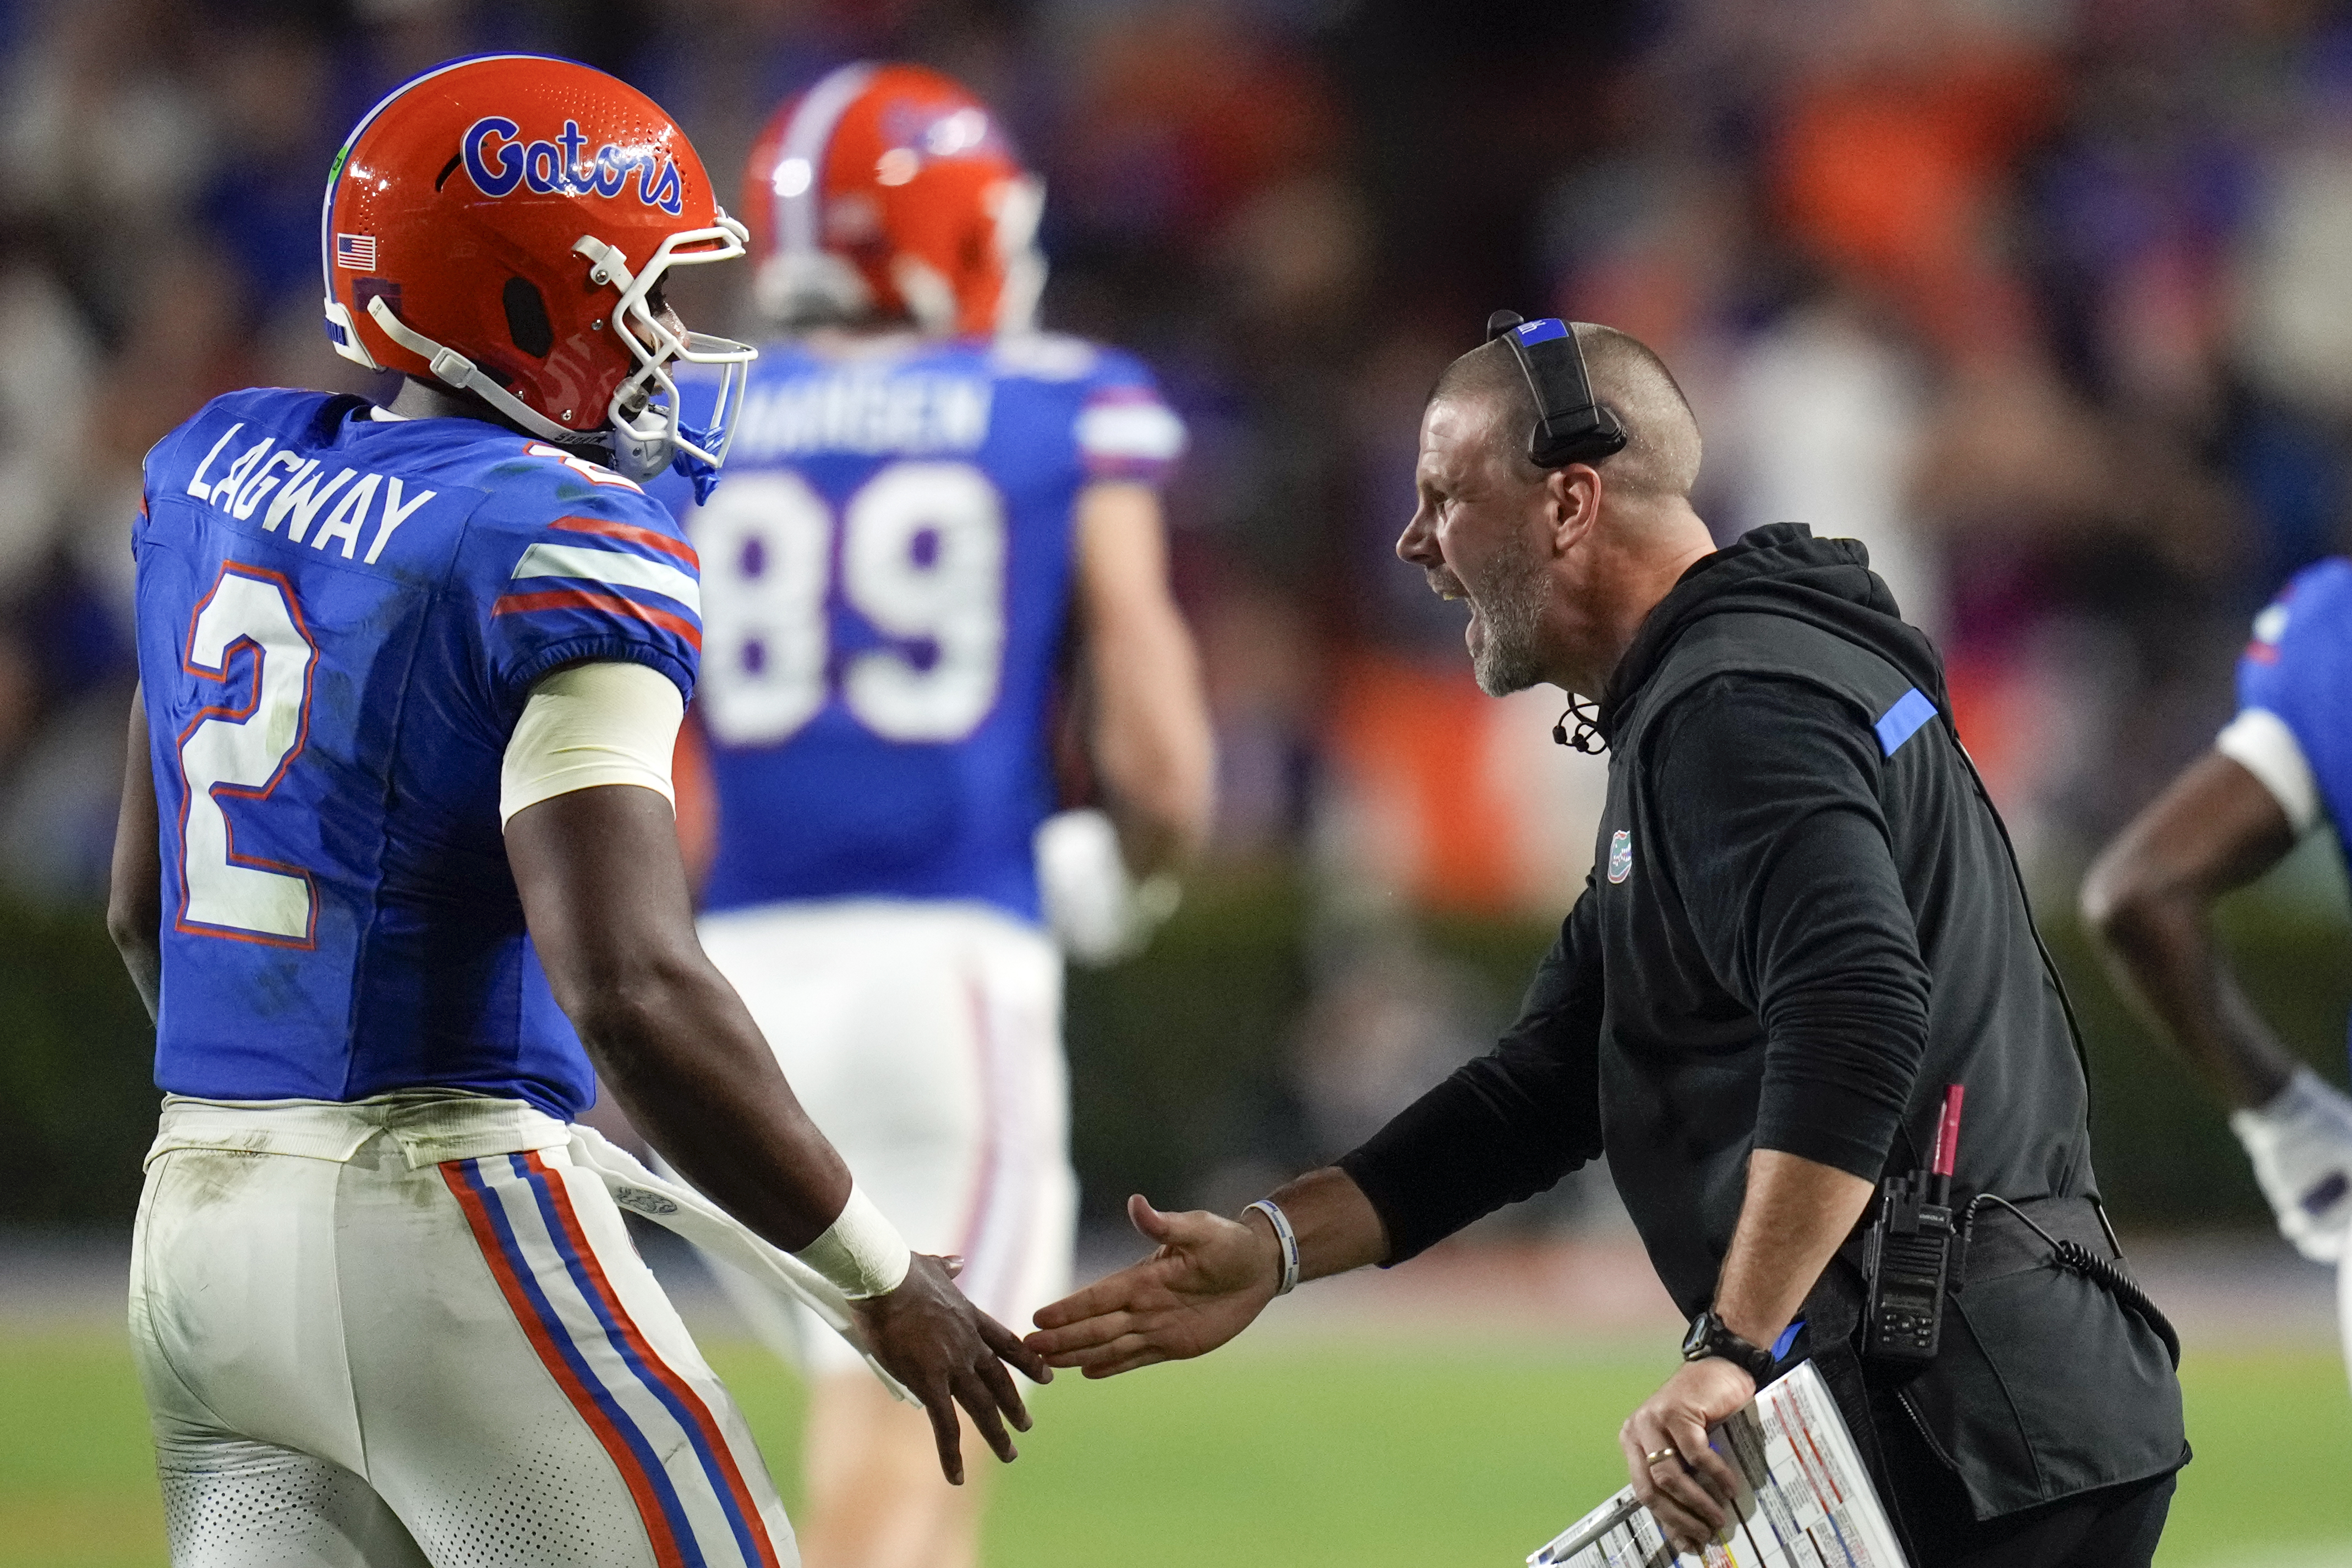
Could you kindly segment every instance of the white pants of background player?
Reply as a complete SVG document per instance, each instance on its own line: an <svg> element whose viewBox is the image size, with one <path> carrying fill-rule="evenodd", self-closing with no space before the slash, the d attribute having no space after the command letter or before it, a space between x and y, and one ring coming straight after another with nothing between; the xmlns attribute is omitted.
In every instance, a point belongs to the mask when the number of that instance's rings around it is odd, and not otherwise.
<svg viewBox="0 0 2352 1568"><path fill-rule="evenodd" d="M843 901L772 906L706 916L698 925L704 949L742 998L804 1108L842 1155L856 1179L916 1251L963 1258L959 1285L978 1306L1016 1332L1026 1332L1033 1311L1068 1290L1077 1186L1069 1162L1066 1071L1060 1040L1062 960L1052 942L1032 927L982 904ZM722 1264L713 1271L761 1341L817 1379L860 1367L856 1352L805 1309Z"/></svg>
<svg viewBox="0 0 2352 1568"><path fill-rule="evenodd" d="M516 1101L396 1094L358 1103L167 1102L139 1212L131 1292L131 1333L153 1423L173 1562L179 1568L469 1568L476 1564L612 1568L698 1563L796 1568L799 1554L776 1492L741 1418L635 1249L604 1182L571 1160L566 1125Z"/></svg>

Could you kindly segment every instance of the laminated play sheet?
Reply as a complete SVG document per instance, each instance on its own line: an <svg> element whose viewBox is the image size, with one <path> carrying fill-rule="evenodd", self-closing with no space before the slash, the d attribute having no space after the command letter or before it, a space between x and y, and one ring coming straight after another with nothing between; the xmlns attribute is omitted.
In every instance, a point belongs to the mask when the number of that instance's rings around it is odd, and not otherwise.
<svg viewBox="0 0 2352 1568"><path fill-rule="evenodd" d="M1730 1539L1696 1554L1675 1554L1648 1511L1636 1502L1629 1486L1527 1558L1530 1568L1908 1568L1891 1526L1846 1427L1816 1370L1807 1362L1794 1368L1709 1432L1710 1446L1727 1458L1745 1482Z"/></svg>

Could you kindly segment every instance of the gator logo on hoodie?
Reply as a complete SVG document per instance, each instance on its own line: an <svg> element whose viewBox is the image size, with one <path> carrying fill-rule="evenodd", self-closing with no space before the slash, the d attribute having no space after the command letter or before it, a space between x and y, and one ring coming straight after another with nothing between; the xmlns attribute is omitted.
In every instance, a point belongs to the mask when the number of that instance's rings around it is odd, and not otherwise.
<svg viewBox="0 0 2352 1568"><path fill-rule="evenodd" d="M1622 883L1629 877L1633 864L1633 852L1629 831L1620 830L1613 833L1611 842L1607 872L1609 882L1613 884Z"/></svg>

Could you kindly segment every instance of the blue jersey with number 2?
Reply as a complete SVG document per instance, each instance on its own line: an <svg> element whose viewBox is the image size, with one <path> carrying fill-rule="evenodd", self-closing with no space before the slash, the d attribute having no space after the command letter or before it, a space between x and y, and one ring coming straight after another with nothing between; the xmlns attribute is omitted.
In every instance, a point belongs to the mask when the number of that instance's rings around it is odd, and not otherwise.
<svg viewBox="0 0 2352 1568"><path fill-rule="evenodd" d="M982 901L1032 921L1039 913L1031 840L1054 804L1047 714L1071 591L1074 503L1093 480L1160 481L1183 444L1183 430L1137 360L1067 338L1043 337L876 347L830 357L789 341L762 347L722 481L708 506L686 513L703 563L708 643L697 716L709 744L718 800L719 847L704 905L721 910L790 901L862 897Z"/></svg>
<svg viewBox="0 0 2352 1568"><path fill-rule="evenodd" d="M530 949L497 810L503 750L533 682L559 666L593 659L642 662L692 693L700 637L696 560L668 511L619 476L491 424L461 419L383 420L357 399L264 389L218 398L151 452L135 543L139 659L161 828L163 985L155 1075L164 1090L212 1099L350 1099L434 1085L520 1098L567 1118L593 1099L593 1074Z"/></svg>

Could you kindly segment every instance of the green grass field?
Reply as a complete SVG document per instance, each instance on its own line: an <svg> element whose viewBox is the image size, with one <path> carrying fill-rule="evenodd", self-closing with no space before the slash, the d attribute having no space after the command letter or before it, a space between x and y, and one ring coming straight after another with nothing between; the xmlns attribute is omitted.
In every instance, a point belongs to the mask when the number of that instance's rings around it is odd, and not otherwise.
<svg viewBox="0 0 2352 1568"><path fill-rule="evenodd" d="M1001 1473L988 1559L1001 1568L1096 1568L1124 1562L1282 1565L1289 1568L1506 1568L1622 1479L1612 1437L1618 1420L1668 1368L1657 1354L1569 1354L1557 1347L1490 1343L1454 1349L1376 1338L1312 1343L1280 1339L1096 1385L1068 1379L1037 1394L1038 1424L1018 1466ZM2352 1562L2352 1401L2333 1353L2197 1355L2184 1369L2197 1461L2185 1474L2161 1562L2172 1568ZM139 1395L120 1339L80 1328L12 1332L0 1338L0 1566L91 1568L163 1563L162 1532ZM710 1357L739 1395L791 1499L797 1487L797 1395L791 1378L753 1347L718 1343Z"/></svg>

